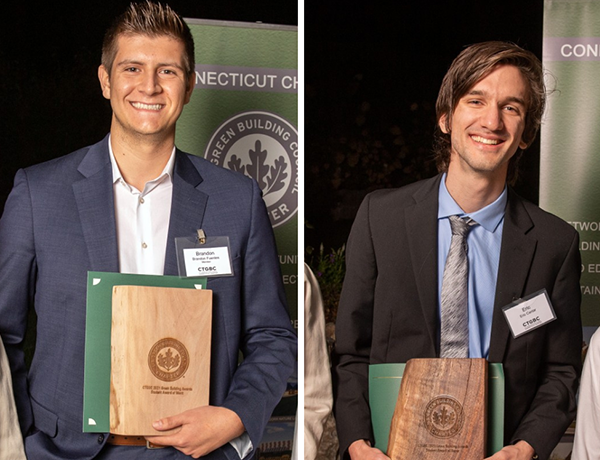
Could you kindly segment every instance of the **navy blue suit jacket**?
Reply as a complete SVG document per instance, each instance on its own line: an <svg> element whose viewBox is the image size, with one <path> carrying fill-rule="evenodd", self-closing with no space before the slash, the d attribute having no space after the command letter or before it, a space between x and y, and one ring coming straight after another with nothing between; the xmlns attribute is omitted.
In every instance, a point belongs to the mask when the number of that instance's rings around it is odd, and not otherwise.
<svg viewBox="0 0 600 460"><path fill-rule="evenodd" d="M19 171L0 222L0 331L12 367L15 393L22 429L27 435L26 446L30 459L94 458L106 441L106 436L82 433L82 409L86 288L87 270L119 272L112 178L107 137L99 143L54 160ZM210 404L227 407L239 415L255 447L259 444L266 423L285 388L286 382L295 365L296 340L287 311L272 230L258 186L249 178L213 165L203 159L177 151L173 177L173 194L164 273L177 276L177 263L174 241L176 237L193 235L201 227L208 236L229 236L235 277L210 278L207 287L214 291ZM38 317L36 350L30 370L26 370L21 346L26 332L27 309L33 304ZM238 454L227 444L213 455L235 459ZM162 449L164 458L173 458L173 449ZM242 364L238 366L239 350L245 355Z"/></svg>

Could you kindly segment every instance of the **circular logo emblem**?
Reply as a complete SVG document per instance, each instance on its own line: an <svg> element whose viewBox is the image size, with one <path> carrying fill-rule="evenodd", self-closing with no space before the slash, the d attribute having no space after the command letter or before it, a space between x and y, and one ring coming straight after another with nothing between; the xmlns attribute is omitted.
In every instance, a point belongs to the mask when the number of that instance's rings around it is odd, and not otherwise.
<svg viewBox="0 0 600 460"><path fill-rule="evenodd" d="M425 408L424 419L427 430L434 436L440 438L449 438L454 436L460 432L462 428L464 420L462 405L457 400L450 396L438 396L430 401Z"/></svg>
<svg viewBox="0 0 600 460"><path fill-rule="evenodd" d="M155 343L148 354L148 364L151 371L154 376L163 381L170 382L177 380L182 377L187 370L189 365L189 353L183 344L177 340L172 338L164 338Z"/></svg>
<svg viewBox="0 0 600 460"><path fill-rule="evenodd" d="M225 121L212 135L205 152L205 158L211 162L231 170L237 171L255 179L262 191L272 226L276 227L283 224L296 214L298 205L298 133L294 126L280 116L265 111L249 111L237 115Z"/></svg>

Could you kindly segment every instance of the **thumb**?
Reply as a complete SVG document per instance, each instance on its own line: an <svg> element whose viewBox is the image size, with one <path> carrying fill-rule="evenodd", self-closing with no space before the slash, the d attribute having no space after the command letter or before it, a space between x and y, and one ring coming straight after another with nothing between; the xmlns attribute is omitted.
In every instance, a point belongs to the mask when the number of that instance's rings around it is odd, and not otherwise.
<svg viewBox="0 0 600 460"><path fill-rule="evenodd" d="M182 423L177 416L171 416L173 417L168 417L160 419L152 423L153 428L159 431L164 431L173 429L179 427Z"/></svg>

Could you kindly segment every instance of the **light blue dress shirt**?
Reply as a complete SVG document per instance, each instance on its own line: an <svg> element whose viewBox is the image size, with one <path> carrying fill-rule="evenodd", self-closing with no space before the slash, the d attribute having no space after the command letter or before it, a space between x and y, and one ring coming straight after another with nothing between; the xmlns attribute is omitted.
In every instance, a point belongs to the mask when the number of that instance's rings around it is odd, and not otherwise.
<svg viewBox="0 0 600 460"><path fill-rule="evenodd" d="M439 190L438 221L438 313L441 318L441 296L443 273L451 240L451 229L448 217L452 215L467 216L476 221L479 225L474 226L469 233L467 240L468 250L469 273L468 277L469 353L469 358L488 358L497 277L504 217L507 200L507 190L506 186L496 201L476 212L466 214L454 200L449 193L445 185L446 176L444 173Z"/></svg>

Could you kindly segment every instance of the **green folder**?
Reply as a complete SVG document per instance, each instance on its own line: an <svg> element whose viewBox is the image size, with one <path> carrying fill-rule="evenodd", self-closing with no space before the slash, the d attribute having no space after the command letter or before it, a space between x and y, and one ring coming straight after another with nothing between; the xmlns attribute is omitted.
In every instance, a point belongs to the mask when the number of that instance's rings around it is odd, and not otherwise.
<svg viewBox="0 0 600 460"><path fill-rule="evenodd" d="M387 364L377 364L369 366L369 397L372 423L376 447L386 453L387 449L390 427L405 367L405 363L389 363ZM502 363L489 363L488 370L488 418L487 455L489 456L502 449L504 445L504 376Z"/></svg>
<svg viewBox="0 0 600 460"><path fill-rule="evenodd" d="M110 386L111 350L112 294L113 286L124 285L167 287L199 289L206 289L206 278L182 278L175 276L167 276L145 275L98 272L88 272L86 319L84 384L83 419L83 432L104 433L109 431L110 421Z"/></svg>

